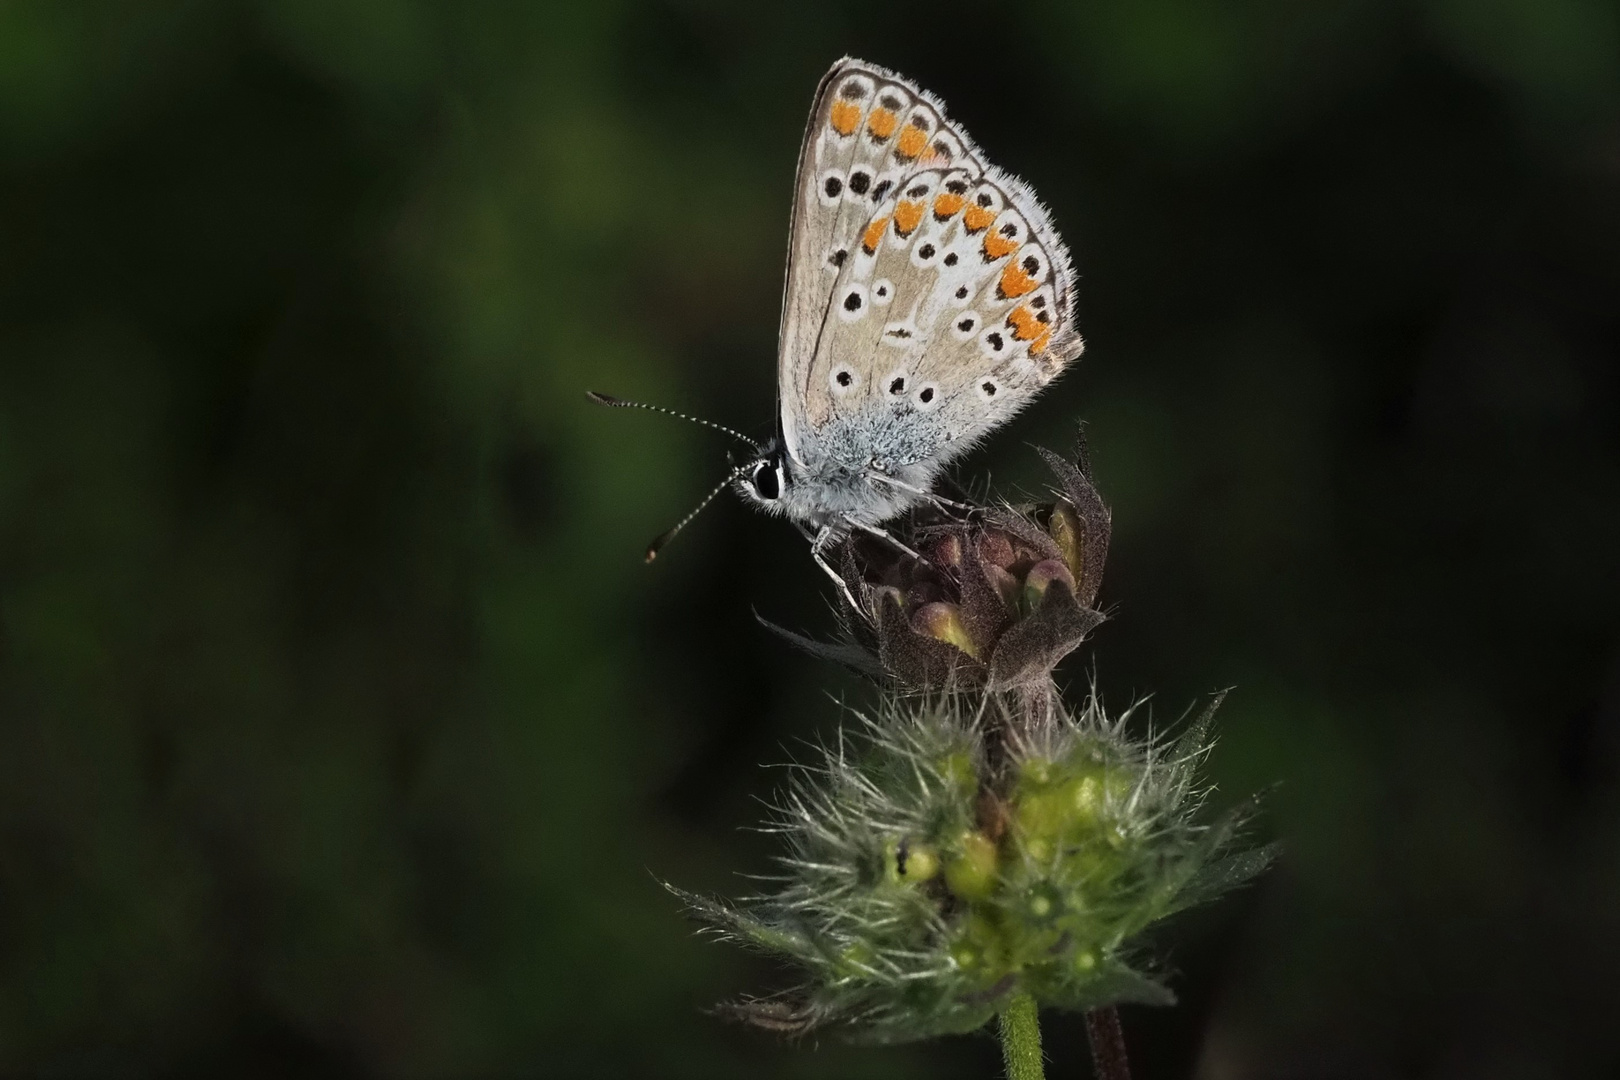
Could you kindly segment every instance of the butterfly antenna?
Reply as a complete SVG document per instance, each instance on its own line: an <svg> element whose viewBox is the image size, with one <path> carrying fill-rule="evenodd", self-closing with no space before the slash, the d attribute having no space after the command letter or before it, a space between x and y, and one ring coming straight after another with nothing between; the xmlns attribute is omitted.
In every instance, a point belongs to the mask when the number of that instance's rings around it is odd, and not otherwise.
<svg viewBox="0 0 1620 1080"><path fill-rule="evenodd" d="M655 560L660 550L704 509L732 482L747 471L749 465L743 465L734 468L700 501L698 505L675 525L652 540L647 547L645 554L645 560L648 564Z"/></svg>
<svg viewBox="0 0 1620 1080"><path fill-rule="evenodd" d="M652 411L681 419L725 433L747 444L758 453L762 448L756 441L741 433L726 426L663 407L621 399L593 391L587 391L587 396L593 401L601 405L618 408L632 408Z"/></svg>

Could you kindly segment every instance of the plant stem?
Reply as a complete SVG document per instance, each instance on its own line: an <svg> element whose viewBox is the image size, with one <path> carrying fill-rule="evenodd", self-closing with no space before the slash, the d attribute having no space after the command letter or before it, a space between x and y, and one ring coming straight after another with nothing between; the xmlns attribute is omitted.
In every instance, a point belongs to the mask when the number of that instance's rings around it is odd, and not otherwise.
<svg viewBox="0 0 1620 1080"><path fill-rule="evenodd" d="M1041 1048L1037 1006L1033 998L1025 991L1013 996L999 1018L999 1028L1007 1080L1044 1080L1044 1068Z"/></svg>
<svg viewBox="0 0 1620 1080"><path fill-rule="evenodd" d="M1128 1057L1117 1009L1112 1006L1090 1010L1086 1015L1086 1026L1097 1080L1130 1080Z"/></svg>

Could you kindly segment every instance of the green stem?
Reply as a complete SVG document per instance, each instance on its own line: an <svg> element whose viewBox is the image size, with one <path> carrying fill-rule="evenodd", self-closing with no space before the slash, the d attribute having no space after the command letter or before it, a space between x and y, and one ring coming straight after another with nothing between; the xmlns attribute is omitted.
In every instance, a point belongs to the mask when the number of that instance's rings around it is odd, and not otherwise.
<svg viewBox="0 0 1620 1080"><path fill-rule="evenodd" d="M1007 1080L1044 1080L1044 1071L1040 1040L1037 1004L1027 992L1021 992L1012 997L999 1019L999 1027Z"/></svg>

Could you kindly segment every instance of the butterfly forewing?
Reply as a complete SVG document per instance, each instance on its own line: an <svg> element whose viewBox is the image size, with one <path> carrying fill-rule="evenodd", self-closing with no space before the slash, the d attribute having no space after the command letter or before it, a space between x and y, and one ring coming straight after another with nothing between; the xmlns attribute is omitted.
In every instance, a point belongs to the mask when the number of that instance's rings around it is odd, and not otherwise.
<svg viewBox="0 0 1620 1080"><path fill-rule="evenodd" d="M1033 193L1017 179L985 165L967 135L947 120L941 102L894 74L852 59L836 64L819 89L801 156L781 343L780 386L783 434L790 453L814 470L819 460L858 451L896 465L948 460L1022 407L1080 350L1072 328L1072 277L1066 251Z"/></svg>
<svg viewBox="0 0 1620 1080"><path fill-rule="evenodd" d="M977 175L982 169L963 138L944 121L942 107L924 92L881 68L848 59L836 63L821 82L801 149L791 230L789 262L779 349L779 391L782 396L782 427L788 450L798 456L799 427L806 421L789 405L795 394L802 396L831 293L840 270L851 257L872 213L908 174L924 163L955 162Z"/></svg>

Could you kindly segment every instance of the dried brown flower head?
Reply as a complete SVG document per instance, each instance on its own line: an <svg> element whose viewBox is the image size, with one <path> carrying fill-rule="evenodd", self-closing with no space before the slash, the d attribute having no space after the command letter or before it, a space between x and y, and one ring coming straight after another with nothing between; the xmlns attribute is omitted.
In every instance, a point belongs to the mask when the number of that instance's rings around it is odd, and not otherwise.
<svg viewBox="0 0 1620 1080"><path fill-rule="evenodd" d="M1087 472L1082 451L1073 463L1045 449L1040 450L1057 479L1053 502L1030 506L975 509L959 517L915 525L907 538L923 558L918 559L877 538L858 533L843 544L838 554L849 593L841 601L846 644L826 645L788 634L796 644L915 689L978 686L997 691L1046 686L1052 671L1105 618L1094 606L1109 542L1110 516Z"/></svg>

